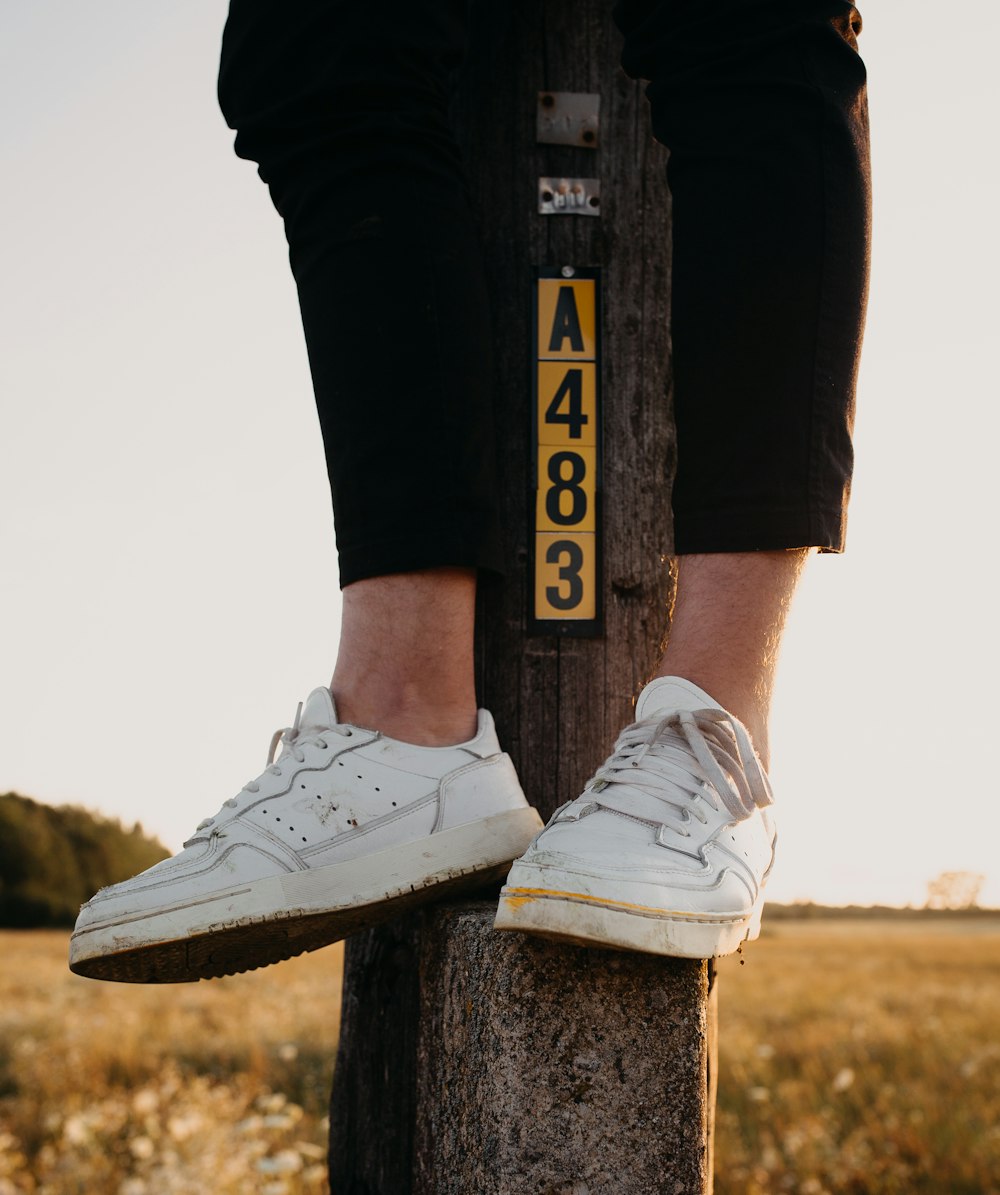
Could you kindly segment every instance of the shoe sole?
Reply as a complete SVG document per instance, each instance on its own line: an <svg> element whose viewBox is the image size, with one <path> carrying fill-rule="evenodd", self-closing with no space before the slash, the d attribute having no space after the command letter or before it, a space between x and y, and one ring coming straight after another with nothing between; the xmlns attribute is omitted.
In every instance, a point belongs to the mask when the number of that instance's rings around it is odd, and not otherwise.
<svg viewBox="0 0 1000 1195"><path fill-rule="evenodd" d="M523 932L578 945L640 952L670 957L704 959L724 956L736 952L742 943L759 938L763 905L762 897L748 915L703 915L634 904L567 890L572 884L572 873L560 872L558 889L541 869L530 869L522 864L517 867L519 884L503 887L494 926L498 930Z"/></svg>
<svg viewBox="0 0 1000 1195"><path fill-rule="evenodd" d="M69 966L72 972L89 978L137 983L191 982L254 970L333 943L428 902L504 879L510 866L543 825L534 808L513 810L339 864L263 879L167 910L81 928L71 937Z"/></svg>

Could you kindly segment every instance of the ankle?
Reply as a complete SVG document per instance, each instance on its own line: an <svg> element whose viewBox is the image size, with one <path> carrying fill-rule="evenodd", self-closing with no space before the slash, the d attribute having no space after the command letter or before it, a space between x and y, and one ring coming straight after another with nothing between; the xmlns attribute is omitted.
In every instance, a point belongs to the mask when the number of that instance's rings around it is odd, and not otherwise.
<svg viewBox="0 0 1000 1195"><path fill-rule="evenodd" d="M335 676L331 686L339 721L379 731L390 738L420 746L439 747L466 742L475 736L478 728L478 712L474 697L445 703L429 694L413 691L373 691L365 686L339 682Z"/></svg>
<svg viewBox="0 0 1000 1195"><path fill-rule="evenodd" d="M769 763L768 720L779 647L789 606L810 549L795 549L790 551L725 553L679 556L676 598L666 650L655 675L675 675L689 680L710 694L715 701L745 725L763 766Z"/></svg>
<svg viewBox="0 0 1000 1195"><path fill-rule="evenodd" d="M390 737L418 745L443 746L468 741L477 731L477 708L473 672L473 633L475 609L475 571L470 569L440 568L371 578L354 583L344 589L341 642L331 687L340 720L377 730Z"/></svg>

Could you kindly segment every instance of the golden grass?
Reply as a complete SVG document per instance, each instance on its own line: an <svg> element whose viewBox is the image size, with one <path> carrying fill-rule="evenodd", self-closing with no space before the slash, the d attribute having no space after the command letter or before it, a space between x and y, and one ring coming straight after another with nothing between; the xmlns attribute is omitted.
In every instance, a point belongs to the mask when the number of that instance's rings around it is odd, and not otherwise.
<svg viewBox="0 0 1000 1195"><path fill-rule="evenodd" d="M717 1136L717 1195L765 1195L786 1191L804 1195L998 1195L1000 1191L1000 918L933 923L925 920L775 921L745 953L745 965L730 957L720 967L720 1091Z"/></svg>
<svg viewBox="0 0 1000 1195"><path fill-rule="evenodd" d="M0 1194L89 1195L293 1195L326 1192L326 1111L338 1030L342 950L336 947L256 973L199 984L155 986L103 984L73 976L66 967L67 935L55 932L3 932L0 943Z"/></svg>
<svg viewBox="0 0 1000 1195"><path fill-rule="evenodd" d="M341 953L337 947L246 976L195 985L156 987L100 984L74 977L65 969L65 934L0 932L0 1195L31 1192L47 1195L312 1195L325 1191L325 1112L336 1042ZM1000 1195L1000 919L935 924L915 921L774 921L744 958L724 960L721 969L722 1028L716 1195L868 1195Z"/></svg>

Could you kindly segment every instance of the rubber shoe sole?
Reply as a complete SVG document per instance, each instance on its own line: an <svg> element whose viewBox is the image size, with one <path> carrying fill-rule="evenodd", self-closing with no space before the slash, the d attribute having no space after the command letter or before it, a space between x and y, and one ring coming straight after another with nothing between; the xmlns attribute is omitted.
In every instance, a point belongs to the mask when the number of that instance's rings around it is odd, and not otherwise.
<svg viewBox="0 0 1000 1195"><path fill-rule="evenodd" d="M553 940L591 947L635 951L670 957L701 959L720 957L736 952L743 942L759 938L764 900L762 896L749 913L720 914L685 912L623 902L572 891L572 874L560 872L557 885L539 868L528 869L523 863L516 865L518 884L503 887L495 921L496 930L526 932Z"/></svg>
<svg viewBox="0 0 1000 1195"><path fill-rule="evenodd" d="M89 926L72 936L69 968L78 975L96 979L141 983L189 982L250 971L326 946L426 903L502 880L516 857L542 826L536 810L528 808L508 811L345 862L253 881L190 903L127 919Z"/></svg>

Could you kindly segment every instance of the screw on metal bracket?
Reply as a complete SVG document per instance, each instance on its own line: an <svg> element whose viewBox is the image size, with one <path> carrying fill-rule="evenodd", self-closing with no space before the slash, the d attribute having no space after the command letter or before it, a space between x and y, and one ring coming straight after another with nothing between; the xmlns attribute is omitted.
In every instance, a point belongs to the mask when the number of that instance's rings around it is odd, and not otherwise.
<svg viewBox="0 0 1000 1195"><path fill-rule="evenodd" d="M600 212L600 183L599 179L577 178L559 178L543 177L538 179L538 212L544 215L569 215L598 216Z"/></svg>
<svg viewBox="0 0 1000 1195"><path fill-rule="evenodd" d="M600 94L544 91L539 93L536 122L536 135L538 143L571 145L597 149L599 138L599 118Z"/></svg>

